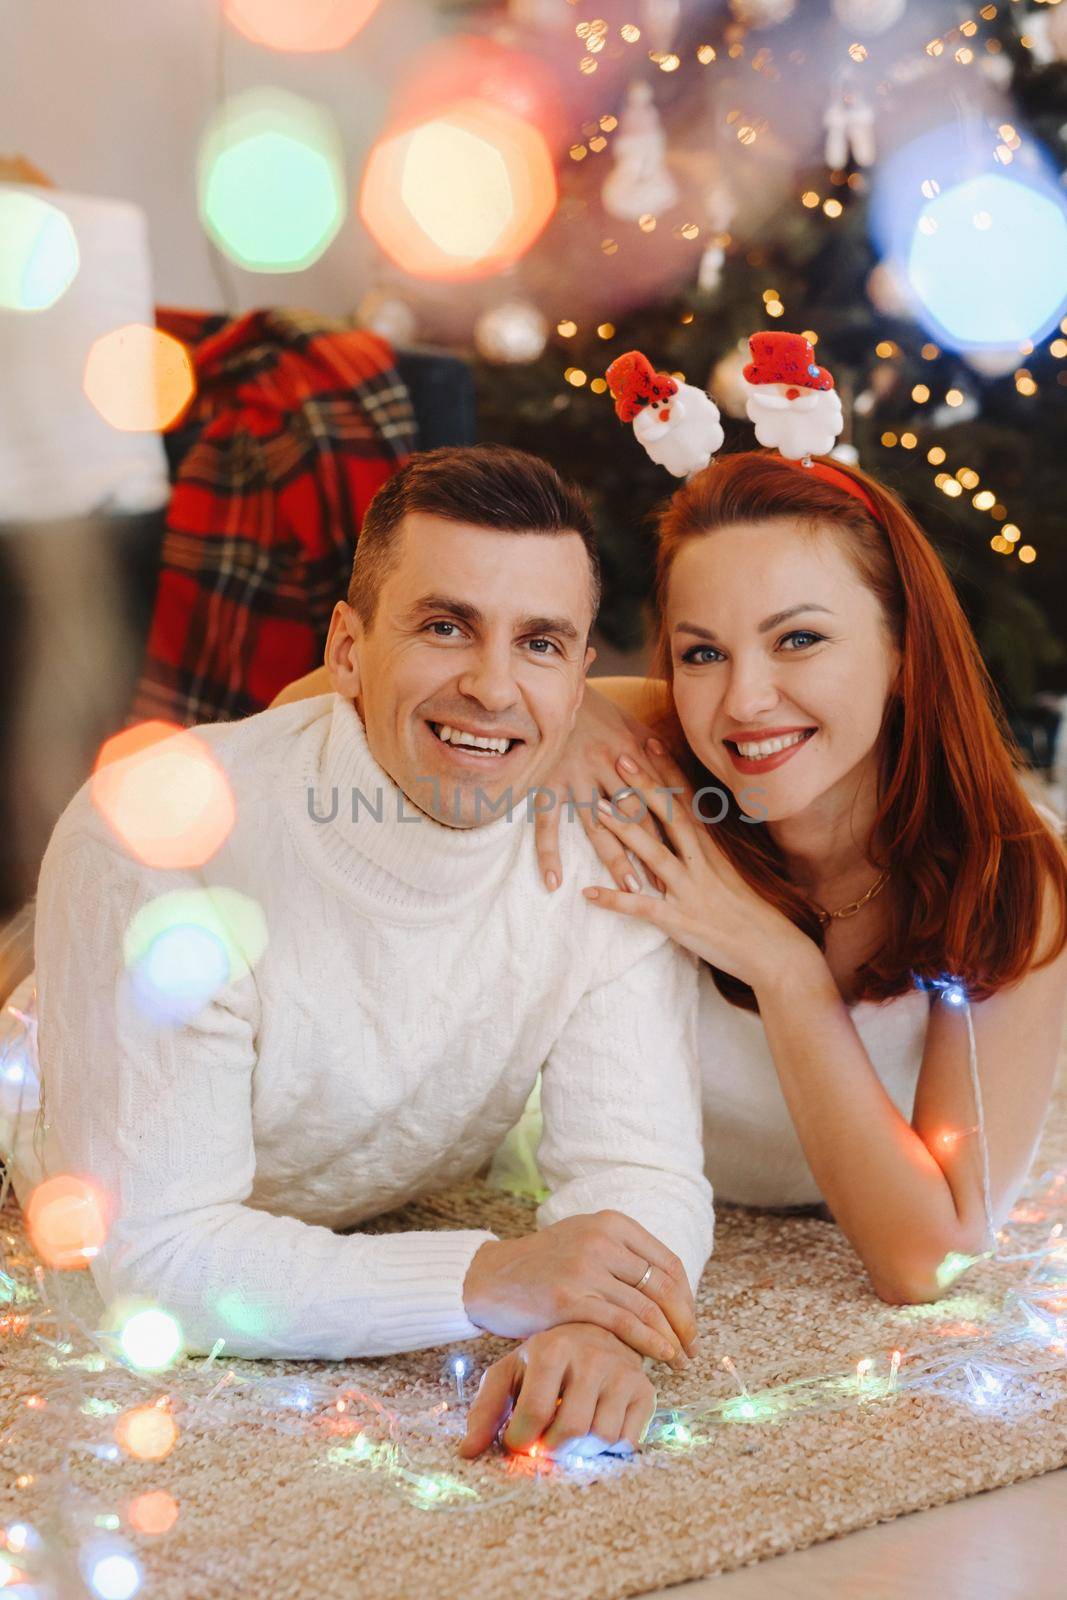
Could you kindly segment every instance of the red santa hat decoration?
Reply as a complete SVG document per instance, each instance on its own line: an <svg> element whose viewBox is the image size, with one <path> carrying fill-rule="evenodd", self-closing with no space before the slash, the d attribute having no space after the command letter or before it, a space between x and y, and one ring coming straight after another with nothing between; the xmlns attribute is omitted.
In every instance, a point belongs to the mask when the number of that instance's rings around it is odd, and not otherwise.
<svg viewBox="0 0 1067 1600"><path fill-rule="evenodd" d="M705 391L679 381L664 372L656 372L643 354L632 350L618 357L607 369L606 378L619 420L632 423L634 432L651 459L677 477L687 477L705 468L725 440L718 409Z"/></svg>
<svg viewBox="0 0 1067 1600"><path fill-rule="evenodd" d="M759 444L776 449L784 458L810 466L812 456L830 453L844 425L843 412L831 373L816 362L812 342L800 334L772 331L753 334L748 341L752 359L743 369L747 414L754 423ZM608 367L606 377L619 420L630 423L650 458L680 478L704 469L725 440L718 408L705 392L654 369L642 353L630 350Z"/></svg>
<svg viewBox="0 0 1067 1600"><path fill-rule="evenodd" d="M754 422L758 443L777 449L783 457L809 464L812 456L830 453L844 425L842 407L830 372L816 363L813 346L803 335L773 331L753 334L748 341L752 359L742 371L748 391L746 407L749 418Z"/></svg>

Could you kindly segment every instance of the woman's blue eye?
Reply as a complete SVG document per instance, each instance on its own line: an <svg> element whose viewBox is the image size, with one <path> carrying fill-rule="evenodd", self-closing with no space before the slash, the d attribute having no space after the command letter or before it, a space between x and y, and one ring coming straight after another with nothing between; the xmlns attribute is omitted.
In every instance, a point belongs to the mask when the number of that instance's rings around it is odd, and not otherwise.
<svg viewBox="0 0 1067 1600"><path fill-rule="evenodd" d="M782 645L789 641L800 641L792 648L785 653L797 653L808 648L814 643L820 642L826 637L812 630L794 630L779 641ZM693 646L684 652L681 658L684 663L697 665L713 664L713 661L699 659L709 653L712 657L721 659L721 653L713 646Z"/></svg>
<svg viewBox="0 0 1067 1600"><path fill-rule="evenodd" d="M795 630L783 637L783 643L787 640L791 639L795 640L798 639L813 642L820 642L825 636L810 630ZM802 645L797 648L807 648L807 645Z"/></svg>

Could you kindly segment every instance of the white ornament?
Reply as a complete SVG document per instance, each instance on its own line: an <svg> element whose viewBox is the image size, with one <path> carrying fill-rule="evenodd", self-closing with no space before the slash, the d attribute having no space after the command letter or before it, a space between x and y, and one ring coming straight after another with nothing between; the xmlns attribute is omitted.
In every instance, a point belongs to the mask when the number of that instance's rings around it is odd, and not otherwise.
<svg viewBox="0 0 1067 1600"><path fill-rule="evenodd" d="M846 465L859 466L859 452L853 444L844 442L838 442L829 453L833 459L837 460Z"/></svg>
<svg viewBox="0 0 1067 1600"><path fill-rule="evenodd" d="M548 335L548 323L537 307L526 301L512 299L483 312L475 324L474 341L479 352L486 360L499 364L525 364L537 360L544 350Z"/></svg>
<svg viewBox="0 0 1067 1600"><path fill-rule="evenodd" d="M707 466L713 454L722 446L724 439L718 408L706 393L692 385L679 383L676 393L660 406L648 406L633 421L634 433L652 460L677 477L687 477Z"/></svg>
<svg viewBox="0 0 1067 1600"><path fill-rule="evenodd" d="M795 9L795 0L730 0L732 13L736 21L755 31L780 25L791 17Z"/></svg>
<svg viewBox="0 0 1067 1600"><path fill-rule="evenodd" d="M1045 5L1038 11L1028 13L1018 19L1021 32L1031 39L1031 56L1036 65L1043 66L1067 60L1067 11L1062 9L1062 0L1057 6Z"/></svg>
<svg viewBox="0 0 1067 1600"><path fill-rule="evenodd" d="M769 383L755 384L748 382L747 414L754 424L758 443L770 448L777 448L785 458L800 460L808 456L827 454L845 425L840 398L836 390L813 390L786 383Z"/></svg>
<svg viewBox="0 0 1067 1600"><path fill-rule="evenodd" d="M714 366L708 384L709 391L729 416L738 419L747 417L748 385L743 376L743 369L749 359L748 343L743 339L736 348L726 353Z"/></svg>
<svg viewBox="0 0 1067 1600"><path fill-rule="evenodd" d="M869 300L876 310L887 316L908 316L912 309L912 301L905 280L896 264L888 259L876 264L868 275L866 282L866 292Z"/></svg>
<svg viewBox="0 0 1067 1600"><path fill-rule="evenodd" d="M849 108L848 136L854 159L858 167L869 167L874 165L876 160L876 150L874 136L874 113L872 107L863 99L856 97Z"/></svg>
<svg viewBox="0 0 1067 1600"><path fill-rule="evenodd" d="M971 368L982 376L989 378L998 378L1016 370L1024 359L1016 346L996 348L976 349L962 352L963 358Z"/></svg>
<svg viewBox="0 0 1067 1600"><path fill-rule="evenodd" d="M852 156L857 166L866 167L872 166L876 159L874 135L874 114L870 104L860 97L852 96L847 100L829 104L824 115L826 138L824 154L827 166L834 170L844 169Z"/></svg>
<svg viewBox="0 0 1067 1600"><path fill-rule="evenodd" d="M395 291L380 287L369 290L362 298L357 309L357 318L361 325L385 339L396 348L409 345L416 335L417 319L413 307Z"/></svg>
<svg viewBox="0 0 1067 1600"><path fill-rule="evenodd" d="M703 293L712 293L719 288L726 257L725 250L720 246L711 243L703 250L698 267L697 286Z"/></svg>
<svg viewBox="0 0 1067 1600"><path fill-rule="evenodd" d="M602 186L601 197L605 211L621 220L635 221L646 214L657 215L673 206L679 198L678 186L665 163L666 141L649 84L635 81L628 91L627 104L622 110L613 148L615 165Z"/></svg>
<svg viewBox="0 0 1067 1600"><path fill-rule="evenodd" d="M737 205L733 194L728 185L722 180L717 180L707 192L705 199L705 208L710 230L716 234L726 233L730 228L737 211Z"/></svg>
<svg viewBox="0 0 1067 1600"><path fill-rule="evenodd" d="M832 170L838 170L847 166L849 147L847 127L848 123L846 108L839 102L833 102L827 106L824 116L825 139L824 158L827 166Z"/></svg>
<svg viewBox="0 0 1067 1600"><path fill-rule="evenodd" d="M736 201L728 185L722 179L717 179L708 190L705 197L705 211L712 238L703 250L698 270L697 284L700 289L707 293L714 292L719 286L726 257L723 241L729 230L737 210Z"/></svg>
<svg viewBox="0 0 1067 1600"><path fill-rule="evenodd" d="M833 10L840 24L852 33L864 36L873 36L886 31L900 21L906 9L906 0L833 0Z"/></svg>
<svg viewBox="0 0 1067 1600"><path fill-rule="evenodd" d="M1012 59L1007 52L1002 51L996 54L983 54L979 63L979 69L985 78L996 87L1002 89L1007 88L1013 78L1014 70Z"/></svg>
<svg viewBox="0 0 1067 1600"><path fill-rule="evenodd" d="M944 402L934 410L930 418L930 426L934 429L942 429L974 420L979 415L980 407L977 397L971 392L964 390L962 401L953 407Z"/></svg>
<svg viewBox="0 0 1067 1600"><path fill-rule="evenodd" d="M680 0L641 0L640 19L643 34L648 47L652 52L666 54L671 51L678 25L681 9Z"/></svg>

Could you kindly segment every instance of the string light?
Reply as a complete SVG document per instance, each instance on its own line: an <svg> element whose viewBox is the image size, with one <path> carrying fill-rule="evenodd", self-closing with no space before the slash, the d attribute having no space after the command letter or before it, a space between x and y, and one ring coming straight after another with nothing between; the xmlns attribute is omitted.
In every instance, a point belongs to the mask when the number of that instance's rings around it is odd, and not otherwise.
<svg viewBox="0 0 1067 1600"><path fill-rule="evenodd" d="M463 1354L450 1358L449 1369L455 1381L458 1404L464 1404L466 1399L465 1386L465 1381L472 1371L473 1364L469 1357Z"/></svg>
<svg viewBox="0 0 1067 1600"><path fill-rule="evenodd" d="M177 1321L166 1311L155 1307L148 1307L134 1312L123 1321L119 1335L119 1344L123 1354L130 1364L144 1371L158 1371L170 1367L179 1356L183 1345L182 1331Z"/></svg>
<svg viewBox="0 0 1067 1600"><path fill-rule="evenodd" d="M1030 1279L1005 1295L1006 1316L996 1321L992 1300L984 1311L982 1298L945 1304L949 1314L956 1303L972 1317L964 1334L944 1334L921 1346L863 1355L846 1372L805 1378L763 1389L742 1377L731 1355L720 1360L737 1393L659 1409L645 1440L650 1451L696 1449L711 1444L719 1426L761 1426L791 1415L890 1403L899 1391L935 1393L978 1410L1024 1411L1029 1387L1045 1372L1067 1370L1063 1355L1066 1326L1049 1301L1059 1296L1067 1306L1067 1253L1060 1242L1063 1224L1057 1219L1044 1249L1020 1251L1017 1259L1031 1259ZM444 1403L403 1405L348 1386L339 1392L327 1381L312 1379L295 1387L291 1376L245 1377L230 1370L217 1382L211 1368L218 1347L206 1361L182 1367L179 1399L202 1415L212 1406L216 1424L238 1426L243 1421L293 1431L285 1416L301 1413L301 1425L326 1443L326 1459L339 1470L367 1471L424 1511L488 1509L536 1489L548 1476L580 1474L586 1481L641 1468L641 1458L617 1452L589 1453L589 1439L551 1459L536 1447L528 1456L507 1460L496 1484L474 1486L455 1475L424 1470L413 1452L419 1442L444 1433L457 1439L466 1427L459 1408ZM1017 1210L1026 1223L1040 1225L1067 1206L1067 1178L1059 1173ZM165 1496L152 1514L143 1506L130 1522L142 1531L174 1525L176 1502ZM929 981L950 1004L966 996L957 980L946 976ZM451 1358L447 1370L452 1380L472 1369L462 1352ZM136 1574L117 1565L99 1570L105 1588L111 1574L132 1579ZM100 1459L115 1459L118 1453L104 1445ZM932 1308L901 1308L901 1318ZM52 1313L42 1304L36 1314L45 1323ZM1055 1362L1046 1359L1053 1343L1060 1346ZM165 1418L169 1413L158 1403L148 1409ZM18 1479L20 1489L32 1484L31 1473ZM77 1359L61 1363L73 1375Z"/></svg>

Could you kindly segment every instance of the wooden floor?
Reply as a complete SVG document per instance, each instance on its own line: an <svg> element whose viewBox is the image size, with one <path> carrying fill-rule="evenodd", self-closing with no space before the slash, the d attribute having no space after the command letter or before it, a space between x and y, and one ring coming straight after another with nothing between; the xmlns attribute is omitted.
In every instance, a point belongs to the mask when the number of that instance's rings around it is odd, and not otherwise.
<svg viewBox="0 0 1067 1600"><path fill-rule="evenodd" d="M672 1600L914 1600L1064 1600L1067 1595L1067 1560L1064 1555L1064 1530L1067 1526L1067 1468L1043 1476L870 1528L724 1575L655 1592Z"/></svg>

